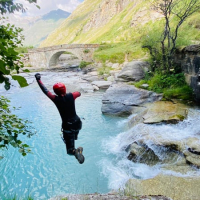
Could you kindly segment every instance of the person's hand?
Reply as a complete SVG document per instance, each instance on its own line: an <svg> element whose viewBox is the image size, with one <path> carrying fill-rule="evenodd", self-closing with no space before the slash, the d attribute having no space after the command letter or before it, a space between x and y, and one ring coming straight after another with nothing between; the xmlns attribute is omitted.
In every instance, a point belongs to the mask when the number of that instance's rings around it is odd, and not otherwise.
<svg viewBox="0 0 200 200"><path fill-rule="evenodd" d="M40 80L41 76L40 73L36 73L35 76L36 80Z"/></svg>

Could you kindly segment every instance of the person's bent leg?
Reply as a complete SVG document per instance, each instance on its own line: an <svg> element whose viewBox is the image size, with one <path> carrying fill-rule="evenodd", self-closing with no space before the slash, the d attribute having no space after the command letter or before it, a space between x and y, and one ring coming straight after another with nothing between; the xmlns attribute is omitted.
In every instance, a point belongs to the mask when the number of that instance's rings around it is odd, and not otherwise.
<svg viewBox="0 0 200 200"><path fill-rule="evenodd" d="M76 159L77 159L80 164L82 164L83 163L85 159L82 153L83 152L83 148L81 147L77 147L79 148L75 149L75 144L74 144L75 142L74 141L78 134L79 133L75 132L67 131L63 130L63 135L65 142L68 156L69 155L74 155Z"/></svg>
<svg viewBox="0 0 200 200"><path fill-rule="evenodd" d="M74 132L68 131L63 130L63 136L65 141L67 153L69 155L74 155L75 153L75 141L74 143L75 139L75 135Z"/></svg>

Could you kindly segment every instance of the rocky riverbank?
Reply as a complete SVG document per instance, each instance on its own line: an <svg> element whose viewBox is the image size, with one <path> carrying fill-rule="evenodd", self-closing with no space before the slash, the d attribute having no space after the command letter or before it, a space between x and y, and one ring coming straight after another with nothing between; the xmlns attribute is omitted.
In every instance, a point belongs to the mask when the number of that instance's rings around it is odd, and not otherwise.
<svg viewBox="0 0 200 200"><path fill-rule="evenodd" d="M170 198L159 195L143 196L137 196L133 195L127 196L115 194L110 193L108 194L95 194L77 195L67 195L59 196L49 199L50 200L173 200Z"/></svg>

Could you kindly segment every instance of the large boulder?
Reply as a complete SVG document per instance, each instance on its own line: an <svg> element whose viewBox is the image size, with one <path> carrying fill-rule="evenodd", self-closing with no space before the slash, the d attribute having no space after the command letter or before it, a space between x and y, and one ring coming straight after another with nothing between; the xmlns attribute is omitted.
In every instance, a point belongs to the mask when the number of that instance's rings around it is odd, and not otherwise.
<svg viewBox="0 0 200 200"><path fill-rule="evenodd" d="M179 103L175 103L168 101L157 101L159 102L155 102L150 105L149 105L147 113L143 116L144 121L142 122L145 123L150 124L163 122L170 123L178 123L178 122L183 120L187 117L188 111L187 107L184 105Z"/></svg>
<svg viewBox="0 0 200 200"><path fill-rule="evenodd" d="M144 61L134 61L127 63L125 66L118 75L118 80L123 81L138 81L144 78L145 72L146 71L148 71L149 63Z"/></svg>
<svg viewBox="0 0 200 200"><path fill-rule="evenodd" d="M102 101L102 107L101 109L102 113L106 114L123 115L127 115L131 114L135 106L139 106L148 102L152 102L160 100L162 97L162 95L154 93L154 92L136 88L136 87L132 85L128 85L123 83L118 83L120 84L112 84L107 90L103 96Z"/></svg>
<svg viewBox="0 0 200 200"><path fill-rule="evenodd" d="M134 142L133 144L129 146L129 147L125 150L130 151L128 158L130 160L134 162L140 163L144 163L150 165L154 165L158 163L160 161L158 156L155 154L153 150L149 148L144 145L137 144L137 142Z"/></svg>
<svg viewBox="0 0 200 200"><path fill-rule="evenodd" d="M160 123L175 124L179 122L185 120L183 119L187 118L188 112L188 107L185 105L177 102L165 101L156 101L156 102L144 104L142 108L138 107L134 109L134 111L135 115L130 119L129 123L129 127L132 127L138 123L153 124Z"/></svg>
<svg viewBox="0 0 200 200"><path fill-rule="evenodd" d="M179 147L176 142L171 141L171 143L168 141L163 141L163 145L159 144L153 143L155 141L149 141L151 140L147 137L140 141L134 142L133 144L129 145L127 149L125 149L129 152L128 159L134 162L147 164L148 165L165 164L170 164L178 166L183 166L187 167L188 166L185 158L181 153L183 153L176 150ZM163 155L161 157L160 153L161 154ZM150 145L148 144L151 143Z"/></svg>
<svg viewBox="0 0 200 200"><path fill-rule="evenodd" d="M170 175L159 175L155 177L150 179L143 180L135 179L131 179L127 182L125 190L125 193L131 194L132 193L139 195L160 195L167 196L173 199L174 200L190 200L188 199L194 200L198 200L200 196L200 192L199 188L200 182L200 178L198 177L177 177Z"/></svg>

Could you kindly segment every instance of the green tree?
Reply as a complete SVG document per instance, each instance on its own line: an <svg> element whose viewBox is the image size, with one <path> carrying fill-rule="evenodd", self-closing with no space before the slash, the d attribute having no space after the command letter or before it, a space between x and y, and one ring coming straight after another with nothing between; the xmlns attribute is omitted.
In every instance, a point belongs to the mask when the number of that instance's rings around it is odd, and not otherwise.
<svg viewBox="0 0 200 200"><path fill-rule="evenodd" d="M163 15L164 19L164 24L162 34L160 38L160 40L156 41L160 44L158 46L157 44L151 45L144 45L144 47L149 49L151 55L157 65L155 68L161 67L161 71L162 70L169 72L170 68L173 67L173 57L177 46L176 45L180 26L184 23L186 19L194 13L200 10L200 0L150 0L153 9Z"/></svg>
<svg viewBox="0 0 200 200"><path fill-rule="evenodd" d="M22 29L9 24L4 25L3 21L6 18L2 17L0 19L0 35L0 83L3 84L6 90L10 89L9 75L15 80L17 80L20 86L24 87L28 85L26 80L23 76L13 75L13 71L19 73L19 69L25 67L21 61L21 55L15 50L18 46L22 45L23 36L21 33ZM11 113L10 105L9 104L9 100L1 96L0 99L0 149L6 148L10 145L16 148L19 148L19 152L24 156L31 151L28 145L22 142L19 138L20 134L25 135L29 137L33 134L30 130L30 127L28 121L19 118ZM12 13L18 11L25 12L25 9L22 4L13 2L15 0L0 0L0 14ZM30 3L36 3L38 0L26 0Z"/></svg>
<svg viewBox="0 0 200 200"><path fill-rule="evenodd" d="M0 83L5 83L5 86L4 86L6 90L10 89L10 83L9 79L7 75L11 75L13 79L18 81L21 87L27 86L28 85L25 78L22 77L17 75L13 75L12 72L15 71L18 73L20 68L24 67L23 63L20 61L21 57L21 56L16 50L16 48L20 45L21 45L23 37L21 34L22 29L18 28L13 25L8 24L6 25L0 25L0 75ZM4 18L1 18L0 20L4 20Z"/></svg>
<svg viewBox="0 0 200 200"><path fill-rule="evenodd" d="M0 149L3 148L8 148L9 145L11 145L16 148L19 148L19 152L24 156L31 151L28 145L24 143L19 139L19 134L28 136L26 137L31 137L34 133L31 128L30 125L29 121L21 119L15 115L11 113L10 108L9 102L11 102L8 99L2 96L0 96ZM4 157L0 156L0 159Z"/></svg>

